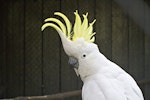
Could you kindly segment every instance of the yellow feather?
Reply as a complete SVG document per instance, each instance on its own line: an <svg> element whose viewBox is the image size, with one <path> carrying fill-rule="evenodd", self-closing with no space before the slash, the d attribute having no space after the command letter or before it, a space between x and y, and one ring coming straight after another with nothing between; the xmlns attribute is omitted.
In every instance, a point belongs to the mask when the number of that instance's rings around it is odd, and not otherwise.
<svg viewBox="0 0 150 100"><path fill-rule="evenodd" d="M85 14L87 15L83 15L84 19L81 27L82 33L83 38L85 35L84 33L88 26L88 18L87 20L88 13Z"/></svg>
<svg viewBox="0 0 150 100"><path fill-rule="evenodd" d="M58 26L52 23L45 23L42 27L41 29L42 31L47 27L49 26L52 27L58 31L62 31Z"/></svg>
<svg viewBox="0 0 150 100"><path fill-rule="evenodd" d="M68 34L66 35L70 35L71 30L72 26L68 18L63 14L59 12L55 12L54 15L57 15L63 18L66 24L67 28L67 32Z"/></svg>
<svg viewBox="0 0 150 100"><path fill-rule="evenodd" d="M73 28L72 30L72 26L68 18L63 14L59 12L55 12L54 15L56 15L62 18L63 18L64 22L65 20L65 25L59 20L55 18L49 18L45 19L45 22L48 22L44 24L41 29L42 31L47 27L49 26L52 27L58 31L62 31L62 33L64 33L67 38L73 41L74 41L78 38L84 38L85 41L90 42L94 42L95 40L94 34L95 35L96 33L94 32L93 34L93 24L94 24L96 20L95 20L91 23L88 25L88 21L87 16L88 18L88 14L87 12L85 16L83 13L83 22L82 22L77 10L76 11L75 13L74 11L75 17L75 23ZM51 21L49 24L48 21Z"/></svg>
<svg viewBox="0 0 150 100"><path fill-rule="evenodd" d="M95 37L92 37L92 39L90 39L90 42L94 42L95 41Z"/></svg>
<svg viewBox="0 0 150 100"><path fill-rule="evenodd" d="M91 24L92 26L96 21L96 20L95 18Z"/></svg>
<svg viewBox="0 0 150 100"><path fill-rule="evenodd" d="M79 15L77 9L75 13L74 12L75 16L75 22L73 32L74 30L74 36L79 37L80 37L81 33L81 19Z"/></svg>
<svg viewBox="0 0 150 100"><path fill-rule="evenodd" d="M86 31L86 33L85 37L87 37L88 38L92 32L93 30L93 28L91 24L90 24Z"/></svg>
<svg viewBox="0 0 150 100"><path fill-rule="evenodd" d="M90 24L87 30L87 36L91 36L91 35L93 31L93 24L94 24L96 20L95 20L91 23Z"/></svg>
<svg viewBox="0 0 150 100"><path fill-rule="evenodd" d="M55 18L49 18L45 19L45 22L50 21L54 22L59 25L62 31L66 36L67 32L66 34L66 28L64 24L59 20Z"/></svg>
<svg viewBox="0 0 150 100"><path fill-rule="evenodd" d="M84 19L82 24L82 28L85 30L88 26L88 18L87 20L88 13L85 14L87 15L83 15Z"/></svg>
<svg viewBox="0 0 150 100"><path fill-rule="evenodd" d="M95 32L91 34L90 37L94 36L96 33L97 32Z"/></svg>

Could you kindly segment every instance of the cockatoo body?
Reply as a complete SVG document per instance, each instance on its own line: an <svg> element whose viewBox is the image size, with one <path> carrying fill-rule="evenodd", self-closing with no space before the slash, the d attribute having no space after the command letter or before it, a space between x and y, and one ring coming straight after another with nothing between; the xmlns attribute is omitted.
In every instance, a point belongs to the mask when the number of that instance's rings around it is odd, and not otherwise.
<svg viewBox="0 0 150 100"><path fill-rule="evenodd" d="M63 46L64 50L69 57L69 62L73 67L77 75L80 76L82 81L83 81L82 94L82 99L85 100L143 100L143 96L141 91L140 89L134 80L130 75L117 65L108 59L99 51L98 46L94 43L95 39L94 34L95 36L95 31L93 34L93 24L94 24L96 20L95 19L92 23L88 24L88 18L87 20L88 13L85 14L87 15L83 15L83 23L78 13L78 11L77 11L73 14L75 14L75 23L73 28L72 29L72 25L67 17L63 14L59 12L53 13L58 16L59 16L64 19L65 23L65 25L59 20L55 18L48 18L44 21L47 22L42 26L42 30L49 26L52 27L57 30L61 39Z"/></svg>

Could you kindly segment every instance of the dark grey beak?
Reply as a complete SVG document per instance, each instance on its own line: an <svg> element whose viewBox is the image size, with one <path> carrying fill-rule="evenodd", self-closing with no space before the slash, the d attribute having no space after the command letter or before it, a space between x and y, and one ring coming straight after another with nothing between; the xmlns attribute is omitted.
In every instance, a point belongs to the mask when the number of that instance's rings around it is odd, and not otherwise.
<svg viewBox="0 0 150 100"><path fill-rule="evenodd" d="M74 68L78 68L79 66L78 59L76 58L71 56L70 58L69 56L69 61L68 62L70 66Z"/></svg>

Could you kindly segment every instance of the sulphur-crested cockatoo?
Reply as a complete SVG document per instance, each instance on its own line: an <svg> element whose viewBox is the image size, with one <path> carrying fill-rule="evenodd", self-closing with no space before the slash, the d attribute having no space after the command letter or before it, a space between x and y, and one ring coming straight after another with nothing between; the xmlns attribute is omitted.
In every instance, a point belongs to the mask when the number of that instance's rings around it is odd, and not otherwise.
<svg viewBox="0 0 150 100"><path fill-rule="evenodd" d="M94 34L95 36L95 32L93 32L93 24L94 24L96 20L95 19L92 23L88 23L88 13L84 14L83 15L83 22L81 19L78 13L78 11L76 11L75 13L74 11L75 17L75 22L73 28L71 23L69 20L64 14L59 12L55 12L54 15L61 17L64 20L65 24L64 24L59 20L55 18L49 18L45 19L45 22L43 26L42 25L42 30L49 26L52 27L57 30L62 42L64 50L69 57L69 62L73 67L78 76L80 76L82 81L83 81L82 94L82 99L85 100L144 100L143 97L142 93L140 89L134 79L126 72L116 64L111 61L104 56L99 50L97 45L94 43L95 39Z"/></svg>

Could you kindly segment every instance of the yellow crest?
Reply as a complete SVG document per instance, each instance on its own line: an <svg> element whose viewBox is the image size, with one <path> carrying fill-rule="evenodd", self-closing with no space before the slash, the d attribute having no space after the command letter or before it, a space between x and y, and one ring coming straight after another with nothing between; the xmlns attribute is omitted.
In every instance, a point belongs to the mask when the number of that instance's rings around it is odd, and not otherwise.
<svg viewBox="0 0 150 100"><path fill-rule="evenodd" d="M75 21L74 26L72 29L72 25L68 18L62 13L58 12L55 12L54 15L60 16L65 21L65 25L59 20L55 18L49 18L45 19L45 23L46 22L42 27L42 31L43 30L47 27L49 26L54 28L55 29L59 31L63 31L61 32L64 33L67 38L73 41L74 41L78 38L84 38L85 41L90 42L94 42L95 40L94 34L95 35L96 33L94 32L93 34L93 24L94 24L96 20L95 19L92 23L88 23L88 18L87 20L88 14L87 12L85 16L83 13L83 22L82 22L77 10L76 11L75 13L74 11L75 17Z"/></svg>

